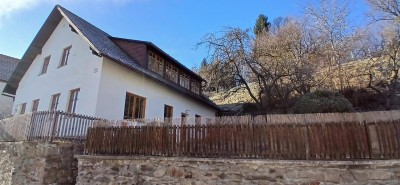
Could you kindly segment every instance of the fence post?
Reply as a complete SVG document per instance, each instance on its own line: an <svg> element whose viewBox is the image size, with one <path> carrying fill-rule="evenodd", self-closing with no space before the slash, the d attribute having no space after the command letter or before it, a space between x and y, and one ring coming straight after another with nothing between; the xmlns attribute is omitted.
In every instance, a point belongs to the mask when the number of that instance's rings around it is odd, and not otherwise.
<svg viewBox="0 0 400 185"><path fill-rule="evenodd" d="M57 121L58 119L59 111L54 111L54 116L52 122L52 130L50 138L50 142L53 142L54 138L56 134L57 127L58 125L57 126L58 121Z"/></svg>
<svg viewBox="0 0 400 185"><path fill-rule="evenodd" d="M33 132L34 127L33 124L34 126L34 121L37 113L35 112L33 112L31 118L29 125L29 130L27 136L27 140L30 141L32 136L30 135L32 135L34 131Z"/></svg>

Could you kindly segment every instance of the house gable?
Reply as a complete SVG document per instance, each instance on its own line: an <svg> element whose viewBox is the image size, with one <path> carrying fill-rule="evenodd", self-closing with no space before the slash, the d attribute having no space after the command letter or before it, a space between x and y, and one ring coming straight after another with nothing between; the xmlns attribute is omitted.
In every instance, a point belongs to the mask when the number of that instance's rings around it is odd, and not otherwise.
<svg viewBox="0 0 400 185"><path fill-rule="evenodd" d="M15 71L12 75L9 82L4 89L3 92L10 94L15 94L22 77L23 77L37 55L42 53L42 48L55 28L63 17L69 24L71 30L79 35L87 44L92 51L92 53L98 56L107 58L114 62L163 84L171 87L181 93L187 94L192 97L203 102L212 107L218 109L218 108L212 101L198 93L198 95L180 86L173 83L166 79L162 78L157 74L147 69L146 66L147 59L143 59L148 56L143 54L143 46L137 45L127 45L130 46L140 46L140 51L137 55L133 55L130 51L125 48L117 45L121 45L123 44L113 42L113 37L104 32L81 18L58 5L53 10L49 16L22 58L20 63ZM189 70L187 72L192 74L198 78L201 79L198 75ZM178 65L184 66L177 61ZM157 49L156 45L152 47Z"/></svg>
<svg viewBox="0 0 400 185"><path fill-rule="evenodd" d="M93 54L89 46L82 37L71 29L70 24L66 19L62 18L49 37L41 49L41 54L38 54L32 62L19 82L19 86L16 92L14 106L15 114L22 104L26 103L27 112L31 111L33 106L33 100L38 100L38 110L49 110L51 105L51 97L56 94L60 94L57 110L67 111L68 104L71 90L80 88L79 100L76 113L91 115L95 114L95 108L91 106L82 106L86 104L96 105L98 87L100 79L99 71L101 71L102 63L102 57ZM48 59L46 72L43 74L43 67ZM68 49L67 56L64 55L66 49ZM62 65L62 61L66 62Z"/></svg>

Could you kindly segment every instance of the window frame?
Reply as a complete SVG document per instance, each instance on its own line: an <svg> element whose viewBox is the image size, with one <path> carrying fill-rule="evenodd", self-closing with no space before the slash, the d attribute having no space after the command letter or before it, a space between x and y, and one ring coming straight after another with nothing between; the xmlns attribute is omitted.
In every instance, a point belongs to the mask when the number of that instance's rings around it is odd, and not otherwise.
<svg viewBox="0 0 400 185"><path fill-rule="evenodd" d="M55 94L54 93L51 97L50 106L49 110L51 110L56 111L58 107L59 103L59 99L61 94L59 93Z"/></svg>
<svg viewBox="0 0 400 185"><path fill-rule="evenodd" d="M149 69L154 72L162 76L164 76L164 68L166 61L165 63L165 59L151 51L149 51L148 62L148 69Z"/></svg>
<svg viewBox="0 0 400 185"><path fill-rule="evenodd" d="M177 67L168 62L167 62L165 67L166 71L165 73L166 75L165 77L170 80L176 83L178 83L178 81L179 71Z"/></svg>
<svg viewBox="0 0 400 185"><path fill-rule="evenodd" d="M125 98L124 111L123 119L139 120L144 119L145 119L146 112L146 108L147 100L146 98L132 93L126 92ZM136 115L136 101L139 101L137 100L142 100L142 104L140 104L141 108L138 113L138 115ZM128 110L126 110L127 106L127 101L131 100L126 98L133 98L133 100L132 107L128 107ZM131 110L131 117L129 117L129 112L127 116L126 114L127 112L128 111Z"/></svg>
<svg viewBox="0 0 400 185"><path fill-rule="evenodd" d="M72 45L69 46L64 48L62 54L61 61L59 67L59 68L64 66L68 64L68 61L70 53L72 46Z"/></svg>
<svg viewBox="0 0 400 185"><path fill-rule="evenodd" d="M27 103L26 102L21 104L21 108L19 112L21 114L25 114L26 110L26 107Z"/></svg>
<svg viewBox="0 0 400 185"><path fill-rule="evenodd" d="M32 103L31 112L35 112L38 111L39 101L39 99L36 99L32 101Z"/></svg>
<svg viewBox="0 0 400 185"><path fill-rule="evenodd" d="M179 85L187 89L190 89L190 77L189 75L185 73L182 73L180 74ZM181 80L184 79L185 79L185 81Z"/></svg>
<svg viewBox="0 0 400 185"><path fill-rule="evenodd" d="M201 124L201 115L195 114L195 124Z"/></svg>
<svg viewBox="0 0 400 185"><path fill-rule="evenodd" d="M173 106L172 106L165 104L164 105L164 118L167 119L173 118Z"/></svg>
<svg viewBox="0 0 400 185"><path fill-rule="evenodd" d="M186 125L187 123L187 119L189 115L189 114L182 112L181 115L181 125Z"/></svg>
<svg viewBox="0 0 400 185"><path fill-rule="evenodd" d="M47 73L48 66L51 58L51 55L50 55L46 57L43 62L41 70L39 75L42 75Z"/></svg>
<svg viewBox="0 0 400 185"><path fill-rule="evenodd" d="M77 103L79 99L78 100L80 89L81 88L78 88L70 90L68 102L67 107L67 113L75 113L76 111L76 109Z"/></svg>
<svg viewBox="0 0 400 185"><path fill-rule="evenodd" d="M192 81L191 84L191 91L195 93L196 94L200 94L200 83L196 81Z"/></svg>

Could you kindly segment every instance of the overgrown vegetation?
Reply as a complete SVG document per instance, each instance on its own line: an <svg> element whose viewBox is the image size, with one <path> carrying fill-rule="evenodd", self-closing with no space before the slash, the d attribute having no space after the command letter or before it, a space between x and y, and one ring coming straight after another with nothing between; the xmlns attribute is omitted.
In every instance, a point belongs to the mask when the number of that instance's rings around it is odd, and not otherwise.
<svg viewBox="0 0 400 185"><path fill-rule="evenodd" d="M317 90L317 91L305 95L299 98L299 99L293 107L293 113L297 114L314 113L319 113L342 112L354 112L354 109L351 103L340 93L326 90Z"/></svg>
<svg viewBox="0 0 400 185"><path fill-rule="evenodd" d="M260 113L277 112L285 113L290 111L297 99L318 89L327 89L343 93L358 110L367 110L374 109L369 105L374 104L381 109L392 109L399 108L398 96L399 92L400 46L400 9L398 0L367 0L371 8L370 16L371 24L359 28L351 23L350 17L352 11L347 0L313 0L304 9L304 18L278 18L269 23L267 16L261 14L257 19L253 29L226 28L220 32L207 34L198 45L207 47L210 55L204 60L197 71L205 79L210 82L203 88L208 95L223 97L222 100L229 99L229 103L250 103L254 103ZM241 101L236 101L229 95L244 91L244 97L237 98ZM226 92L229 94L217 95L222 92ZM380 27L375 26L378 22Z"/></svg>

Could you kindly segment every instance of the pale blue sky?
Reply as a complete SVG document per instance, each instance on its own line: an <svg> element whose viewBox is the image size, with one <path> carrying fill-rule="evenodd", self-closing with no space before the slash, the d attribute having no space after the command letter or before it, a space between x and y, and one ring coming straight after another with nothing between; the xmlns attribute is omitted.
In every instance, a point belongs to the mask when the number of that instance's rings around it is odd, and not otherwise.
<svg viewBox="0 0 400 185"><path fill-rule="evenodd" d="M202 49L194 50L195 46L205 34L219 31L225 26L245 28L252 28L259 14L264 14L271 20L280 16L299 17L302 13L303 0L1 0L0 7L0 53L18 58L22 57L27 48L53 8L55 4L59 4L74 13L113 36L132 39L151 41L183 64L190 68L199 64L202 58L206 57L206 52ZM354 0L353 10L355 22L363 22L362 16L366 9L364 0Z"/></svg>

